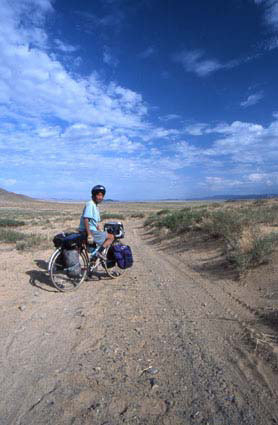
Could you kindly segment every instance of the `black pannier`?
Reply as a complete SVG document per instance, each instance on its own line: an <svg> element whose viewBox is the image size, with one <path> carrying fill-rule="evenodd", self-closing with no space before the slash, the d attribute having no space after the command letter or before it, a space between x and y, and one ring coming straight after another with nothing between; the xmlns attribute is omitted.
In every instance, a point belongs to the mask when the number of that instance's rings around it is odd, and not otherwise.
<svg viewBox="0 0 278 425"><path fill-rule="evenodd" d="M123 223L119 222L109 222L104 224L104 231L106 231L109 233L114 235L117 239L124 238L124 233L125 235Z"/></svg>
<svg viewBox="0 0 278 425"><path fill-rule="evenodd" d="M74 249L81 247L82 243L86 240L86 236L85 233L67 233L63 232L59 234L58 234L54 237L53 242L56 248L61 248L69 250Z"/></svg>

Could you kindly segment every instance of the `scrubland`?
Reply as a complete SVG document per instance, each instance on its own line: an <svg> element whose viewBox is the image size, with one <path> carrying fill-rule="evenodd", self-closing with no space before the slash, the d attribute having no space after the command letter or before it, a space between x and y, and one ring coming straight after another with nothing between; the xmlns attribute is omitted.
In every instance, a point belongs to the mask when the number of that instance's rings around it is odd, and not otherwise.
<svg viewBox="0 0 278 425"><path fill-rule="evenodd" d="M1 360L0 377L2 392L0 403L1 424L46 425L50 423L59 425L148 424L230 424L265 425L278 423L277 395L278 347L278 309L277 266L278 201L274 199L233 202L202 202L104 203L101 207L103 220L122 220L126 230L125 242L131 246L134 254L134 265L121 277L112 281L106 278L88 280L74 293L59 293L52 287L47 271L47 262L54 248L52 242L54 235L62 231L76 231L84 204L35 201L10 198L0 200L0 316Z"/></svg>

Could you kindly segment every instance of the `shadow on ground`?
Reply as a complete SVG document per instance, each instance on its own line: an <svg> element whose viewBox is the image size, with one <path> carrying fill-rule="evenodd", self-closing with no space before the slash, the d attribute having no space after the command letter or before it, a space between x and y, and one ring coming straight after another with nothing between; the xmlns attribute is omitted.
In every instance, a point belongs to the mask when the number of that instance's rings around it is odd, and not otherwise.
<svg viewBox="0 0 278 425"><path fill-rule="evenodd" d="M47 274L48 264L47 262L43 260L38 259L34 261L36 264L41 270L36 269L27 271L26 273L29 277L29 282L31 285L43 290L52 292L56 292L56 290L53 286L50 279L49 275Z"/></svg>
<svg viewBox="0 0 278 425"><path fill-rule="evenodd" d="M260 317L260 322L265 325L269 326L270 328L274 330L278 337L278 310L274 310L269 312L263 313L261 313L259 317Z"/></svg>
<svg viewBox="0 0 278 425"><path fill-rule="evenodd" d="M224 255L222 242L219 240L209 238L205 235L199 232L189 232L177 236L170 233L163 235L158 231L147 229L142 225L139 229L142 235L142 239L148 244L156 247L160 250L167 253L168 251L172 255L180 255L186 252L192 251L197 252L197 258L195 262L191 262L187 264L191 269L204 275L212 277L212 281L216 281L228 279L232 279L234 280L238 278L238 274L226 260Z"/></svg>

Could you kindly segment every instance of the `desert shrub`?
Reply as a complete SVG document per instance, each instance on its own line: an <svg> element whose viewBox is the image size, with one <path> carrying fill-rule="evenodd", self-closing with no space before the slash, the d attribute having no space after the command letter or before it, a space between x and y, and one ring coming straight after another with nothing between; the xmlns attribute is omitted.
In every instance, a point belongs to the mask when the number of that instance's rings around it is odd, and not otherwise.
<svg viewBox="0 0 278 425"><path fill-rule="evenodd" d="M153 214L155 213L151 214L150 214L144 222L144 226L152 226L155 222L157 219L157 214Z"/></svg>
<svg viewBox="0 0 278 425"><path fill-rule="evenodd" d="M194 224L201 223L203 219L207 214L207 210L194 210L189 207L187 207L177 211L168 211L162 214L160 210L157 214L153 214L145 221L145 225L160 228L166 228L170 230L175 233L184 232L190 230Z"/></svg>
<svg viewBox="0 0 278 425"><path fill-rule="evenodd" d="M145 216L145 214L143 213L133 213L129 216L132 218L144 218Z"/></svg>
<svg viewBox="0 0 278 425"><path fill-rule="evenodd" d="M125 218L123 214L115 213L103 213L101 216L102 219L123 219L121 220L125 219Z"/></svg>
<svg viewBox="0 0 278 425"><path fill-rule="evenodd" d="M25 235L26 237L22 240L16 242L16 248L18 251L22 251L34 248L40 248L43 246L48 246L49 242L46 237L36 234L31 234L29 235Z"/></svg>
<svg viewBox="0 0 278 425"><path fill-rule="evenodd" d="M278 222L278 205L273 205L267 206L262 204L259 208L255 208L254 205L249 207L243 207L240 212L245 218L247 220L251 223L277 224Z"/></svg>
<svg viewBox="0 0 278 425"><path fill-rule="evenodd" d="M168 214L171 212L169 209L161 209L163 210L159 210L156 214L159 216L163 215Z"/></svg>
<svg viewBox="0 0 278 425"><path fill-rule="evenodd" d="M10 243L15 243L18 241L25 239L26 235L23 233L9 229L5 228L0 228L0 240L1 242Z"/></svg>
<svg viewBox="0 0 278 425"><path fill-rule="evenodd" d="M12 229L3 228L2 230L0 227L0 241L6 243L15 243L16 245L16 249L20 250L29 249L34 247L38 247L44 245L46 246L49 243L46 237L36 234L28 234L12 230Z"/></svg>
<svg viewBox="0 0 278 425"><path fill-rule="evenodd" d="M21 226L25 225L25 222L9 218L1 218L0 221L0 227L14 227Z"/></svg>
<svg viewBox="0 0 278 425"><path fill-rule="evenodd" d="M228 242L231 243L239 238L243 229L245 222L244 218L241 215L234 211L216 211L210 213L209 217L204 226L203 229L213 237L216 238L222 238Z"/></svg>
<svg viewBox="0 0 278 425"><path fill-rule="evenodd" d="M228 261L234 265L239 273L240 274L244 272L248 269L256 267L262 264L268 263L271 255L277 244L278 240L278 234L271 234L266 236L254 235L252 242L249 249L245 250L238 244L236 248L227 256Z"/></svg>
<svg viewBox="0 0 278 425"><path fill-rule="evenodd" d="M257 206L261 206L267 204L267 200L265 199L264 199L260 198L262 199L257 199L253 201L253 205Z"/></svg>

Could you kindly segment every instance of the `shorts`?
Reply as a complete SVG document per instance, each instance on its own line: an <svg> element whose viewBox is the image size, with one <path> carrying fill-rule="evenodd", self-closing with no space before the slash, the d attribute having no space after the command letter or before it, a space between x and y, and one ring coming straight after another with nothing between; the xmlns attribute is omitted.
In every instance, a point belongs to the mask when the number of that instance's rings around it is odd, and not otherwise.
<svg viewBox="0 0 278 425"><path fill-rule="evenodd" d="M107 236L108 236L106 231L92 231L93 238L97 245L102 245L107 238Z"/></svg>

